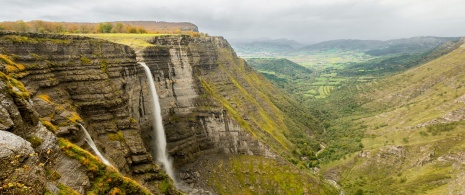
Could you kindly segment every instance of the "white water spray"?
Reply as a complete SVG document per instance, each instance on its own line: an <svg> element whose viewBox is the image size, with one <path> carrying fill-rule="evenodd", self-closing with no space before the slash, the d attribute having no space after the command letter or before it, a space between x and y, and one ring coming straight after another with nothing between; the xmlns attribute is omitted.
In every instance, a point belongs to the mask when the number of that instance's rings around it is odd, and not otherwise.
<svg viewBox="0 0 465 195"><path fill-rule="evenodd" d="M163 125L160 105L159 100L155 86L153 77L149 68L146 64L142 62L138 62L144 69L149 83L150 91L152 98L153 122L152 127L156 134L155 138L156 148L156 158L158 162L162 164L166 172L169 176L176 184L176 181L174 177L174 173L172 168L172 164L169 158L167 153L166 148L167 143L166 142L165 131Z"/></svg>
<svg viewBox="0 0 465 195"><path fill-rule="evenodd" d="M84 131L85 135L85 140L89 145L97 156L103 161L103 163L109 166L112 166L110 162L106 159L103 156L99 151L96 146L91 137L84 126L81 124L79 124L83 131Z"/></svg>

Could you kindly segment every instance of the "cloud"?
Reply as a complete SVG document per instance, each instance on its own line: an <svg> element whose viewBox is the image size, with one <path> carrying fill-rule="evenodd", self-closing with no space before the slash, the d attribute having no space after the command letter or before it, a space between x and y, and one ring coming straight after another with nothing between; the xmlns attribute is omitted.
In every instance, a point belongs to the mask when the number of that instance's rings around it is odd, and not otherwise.
<svg viewBox="0 0 465 195"><path fill-rule="evenodd" d="M314 0L310 1L305 0L280 1L276 0L198 0L194 1L174 0L142 0L138 1L106 0L97 1L91 0L72 1L68 0L2 0L2 11L0 15L1 19L10 21L39 19L53 21L71 21L94 22L122 20L145 20L158 21L191 22L197 24L201 31L216 35L221 35L231 39L288 38L303 41L318 41L343 38L366 39L386 39L425 35L442 36L460 36L465 34L465 3L461 0Z"/></svg>

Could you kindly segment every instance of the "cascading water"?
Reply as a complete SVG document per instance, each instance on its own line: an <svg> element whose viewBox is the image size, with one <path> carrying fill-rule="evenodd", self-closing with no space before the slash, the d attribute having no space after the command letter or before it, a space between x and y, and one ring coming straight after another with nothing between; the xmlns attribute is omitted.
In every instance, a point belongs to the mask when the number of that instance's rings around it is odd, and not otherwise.
<svg viewBox="0 0 465 195"><path fill-rule="evenodd" d="M103 163L109 166L112 166L110 162L106 159L103 156L99 151L96 146L91 137L84 126L81 124L79 124L83 131L84 131L85 135L85 140L89 145L97 156L103 161Z"/></svg>
<svg viewBox="0 0 465 195"><path fill-rule="evenodd" d="M168 156L166 149L166 144L167 146L166 140L165 133L162 120L161 110L157 93L155 86L153 77L149 68L144 62L138 62L144 69L148 80L153 103L152 105L153 115L153 122L152 127L156 134L154 141L156 145L156 158L158 162L162 164L166 172L173 180L176 183L173 170L171 161Z"/></svg>

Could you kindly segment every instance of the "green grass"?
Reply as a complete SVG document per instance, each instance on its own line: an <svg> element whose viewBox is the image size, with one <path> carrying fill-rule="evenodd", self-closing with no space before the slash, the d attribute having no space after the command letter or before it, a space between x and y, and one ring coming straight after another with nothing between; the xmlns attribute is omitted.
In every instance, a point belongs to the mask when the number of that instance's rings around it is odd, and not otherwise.
<svg viewBox="0 0 465 195"><path fill-rule="evenodd" d="M139 50L143 49L147 47L152 46L153 45L147 42L147 41L152 38L156 36L161 36L166 35L168 34L139 34L119 33L104 33L100 34L72 34L82 36L94 38L106 40L112 42L130 46L130 47L135 49L136 51Z"/></svg>
<svg viewBox="0 0 465 195"><path fill-rule="evenodd" d="M60 183L59 183L58 187L60 191L59 191L58 195L79 195L80 193L76 191L71 188Z"/></svg>
<svg viewBox="0 0 465 195"><path fill-rule="evenodd" d="M330 185L321 181L309 171L304 170L300 170L291 164L257 156L241 156L236 155L226 158L218 159L211 163L205 168L211 171L208 173L208 185L214 188L220 194L287 194L291 195L298 194L338 194L338 192Z"/></svg>
<svg viewBox="0 0 465 195"><path fill-rule="evenodd" d="M258 70L268 78L272 82L288 91L289 93L293 94L304 104L308 104L310 99L320 98L324 98L328 96L332 90L331 86L337 87L342 85L348 78L338 74L338 71L342 70L351 64L360 62L364 62L374 58L370 56L358 51L328 50L329 51L315 51L298 55L288 56L281 56L288 59L278 59L282 57L278 55L276 59L270 58L246 58L248 64ZM310 90L317 92L315 93L306 93ZM302 70L302 67L307 67L306 71Z"/></svg>

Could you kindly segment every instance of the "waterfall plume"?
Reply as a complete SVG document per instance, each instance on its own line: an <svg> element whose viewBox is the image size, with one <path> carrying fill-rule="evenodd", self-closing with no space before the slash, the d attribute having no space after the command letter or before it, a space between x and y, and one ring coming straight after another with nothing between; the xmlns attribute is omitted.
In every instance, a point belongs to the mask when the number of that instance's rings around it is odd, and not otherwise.
<svg viewBox="0 0 465 195"><path fill-rule="evenodd" d="M148 66L143 62L138 62L144 69L146 74L149 85L152 101L153 121L152 128L155 133L154 140L152 140L152 145L154 141L155 147L156 153L156 160L163 165L166 173L176 182L174 176L174 172L172 167L172 163L170 159L166 150L166 145L167 145L165 133L162 120L161 109L159 102L159 100L155 86L153 77L151 72Z"/></svg>

